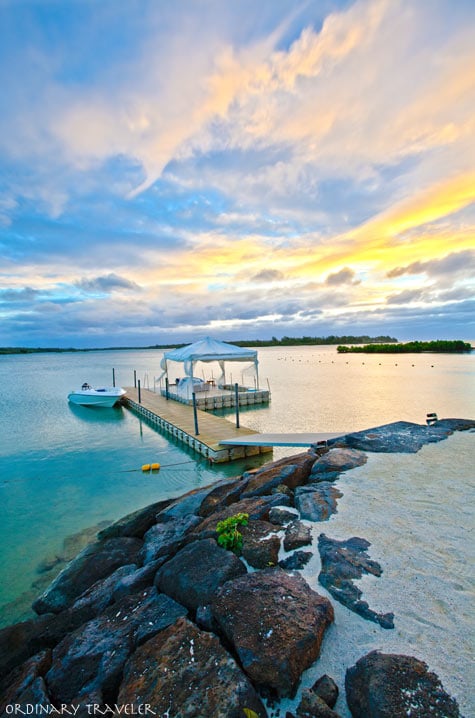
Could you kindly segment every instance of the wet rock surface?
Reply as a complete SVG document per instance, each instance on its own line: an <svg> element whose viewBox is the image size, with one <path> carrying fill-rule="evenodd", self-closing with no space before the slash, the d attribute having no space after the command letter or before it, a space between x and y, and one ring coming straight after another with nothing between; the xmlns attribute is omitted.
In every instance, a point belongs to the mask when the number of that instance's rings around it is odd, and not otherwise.
<svg viewBox="0 0 475 718"><path fill-rule="evenodd" d="M161 592L165 593L193 611L202 605L208 605L218 589L223 583L246 573L246 568L240 559L232 553L218 546L214 539L202 539L194 542L182 549L159 569L155 579L155 584Z"/></svg>
<svg viewBox="0 0 475 718"><path fill-rule="evenodd" d="M139 559L141 563L146 564L165 556L169 557L184 546L187 540L187 535L200 523L200 519L192 513L186 517L173 519L166 522L156 524L149 529L144 536L144 543L139 555Z"/></svg>
<svg viewBox="0 0 475 718"><path fill-rule="evenodd" d="M333 609L329 601L311 589L300 575L287 573L279 569L268 569L258 573L248 574L225 584L218 592L211 605L212 613L223 634L236 651L243 669L255 684L280 696L293 696L302 672L312 664L318 656L325 631L334 618Z"/></svg>
<svg viewBox="0 0 475 718"><path fill-rule="evenodd" d="M180 716L185 715L189 718L202 718L209 715L218 718L242 718L244 708L254 711L259 718L265 718L267 714L253 686L232 657L222 646L216 636L202 631L187 619L181 618L173 625L158 634L137 650L125 667L124 676L118 697L118 704L140 703L153 705L158 715Z"/></svg>
<svg viewBox="0 0 475 718"><path fill-rule="evenodd" d="M440 441L446 438L455 430L456 420L441 420L429 426L403 421L396 422L366 430L349 434L341 438L330 440L328 444L358 449L364 451L400 453L414 453L418 451L426 444ZM467 421L462 425L466 428L472 428L473 422Z"/></svg>
<svg viewBox="0 0 475 718"><path fill-rule="evenodd" d="M313 553L309 551L303 551L297 550L287 557L279 561L279 566L286 570L300 570L312 559Z"/></svg>
<svg viewBox="0 0 475 718"><path fill-rule="evenodd" d="M51 612L58 613L73 604L77 597L99 580L104 578L121 566L135 563L142 544L141 539L128 537L118 537L99 541L86 547L77 557L67 565L50 586L33 604L34 610L40 614Z"/></svg>
<svg viewBox="0 0 475 718"><path fill-rule="evenodd" d="M312 536L310 527L304 524L300 520L296 520L288 524L285 531L284 541L283 543L285 551L290 551L308 545L312 543Z"/></svg>
<svg viewBox="0 0 475 718"><path fill-rule="evenodd" d="M45 678L49 693L54 702L70 703L82 691L100 690L106 701L117 692L125 662L137 646L187 613L186 609L168 597L158 593L152 588L131 597L127 597L108 609L99 617L88 622L76 631L64 638L53 651L52 664Z"/></svg>
<svg viewBox="0 0 475 718"><path fill-rule="evenodd" d="M321 559L322 567L318 580L331 594L338 601L363 617L380 624L383 628L394 628L394 615L390 613L381 614L371 610L366 602L361 600L362 591L352 582L366 574L381 576L382 570L378 563L369 559L366 553L371 544L364 539L356 537L351 538L345 541L339 541L329 538L323 534L319 534L318 545Z"/></svg>
<svg viewBox="0 0 475 718"><path fill-rule="evenodd" d="M261 569L277 564L280 546L280 538L276 534L276 527L267 521L253 520L248 525L240 527L240 531L243 537L242 555L249 565L255 568Z"/></svg>
<svg viewBox="0 0 475 718"><path fill-rule="evenodd" d="M426 664L411 656L392 654L384 654L374 651L359 659L356 665L347 670L345 682L347 699L353 718L421 718L460 718L457 702L445 692L437 676L429 671Z"/></svg>
<svg viewBox="0 0 475 718"><path fill-rule="evenodd" d="M365 464L367 460L366 454L355 449L347 448L334 448L325 453L314 462L310 473L309 482L315 482L329 480L334 480L340 473Z"/></svg>
<svg viewBox="0 0 475 718"><path fill-rule="evenodd" d="M344 495L331 483L326 481L297 488L295 494L295 506L299 511L302 519L316 522L327 520L332 514L336 513L337 507L337 499Z"/></svg>

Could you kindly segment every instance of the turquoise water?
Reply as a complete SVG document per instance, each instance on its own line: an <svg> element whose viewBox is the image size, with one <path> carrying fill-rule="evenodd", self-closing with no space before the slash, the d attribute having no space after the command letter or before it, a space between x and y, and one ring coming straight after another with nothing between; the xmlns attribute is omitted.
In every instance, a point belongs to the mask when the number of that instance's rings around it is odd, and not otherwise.
<svg viewBox="0 0 475 718"><path fill-rule="evenodd" d="M252 459L214 467L161 434L124 408L100 409L72 406L67 400L67 393L86 381L95 386L111 384L114 366L117 385L133 385L133 370L144 386L159 374L160 350L0 356L0 544L3 550L0 565L0 610L4 608L4 623L23 615L28 596L19 599L39 576L38 567L44 558L61 552L64 539L101 522L113 520L147 504L237 474L263 460ZM350 431L402 419L424 423L427 412L435 411L441 416L471 417L475 404L474 355L338 356L335 347L273 347L259 351L261 386L271 385L272 399L270 406L241 412L241 424L261 432ZM158 461L163 466L158 474L142 474L141 464ZM276 449L274 457L295 453L301 449ZM242 366L235 366L233 381L241 380Z"/></svg>

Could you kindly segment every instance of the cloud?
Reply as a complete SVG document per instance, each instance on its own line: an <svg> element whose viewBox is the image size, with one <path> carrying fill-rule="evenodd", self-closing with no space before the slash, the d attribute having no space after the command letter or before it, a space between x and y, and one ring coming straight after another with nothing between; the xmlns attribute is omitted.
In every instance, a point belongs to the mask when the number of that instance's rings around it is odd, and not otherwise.
<svg viewBox="0 0 475 718"><path fill-rule="evenodd" d="M21 289L6 289L0 290L0 302L20 302L22 303L35 301L41 294L40 290L29 287L25 287Z"/></svg>
<svg viewBox="0 0 475 718"><path fill-rule="evenodd" d="M324 283L331 286L336 286L344 284L358 284L360 280L355 280L355 273L351 268L345 267L339 271L328 275Z"/></svg>
<svg viewBox="0 0 475 718"><path fill-rule="evenodd" d="M280 280L284 278L284 274L278 270L272 269L264 269L259 272L252 277L252 281L263 282L275 282Z"/></svg>
<svg viewBox="0 0 475 718"><path fill-rule="evenodd" d="M405 275L416 275L425 273L429 276L450 275L462 273L465 274L473 274L475 267L475 251L466 250L459 252L454 252L440 259L429 260L424 262L418 261L405 266L394 268L387 273L388 278L393 278Z"/></svg>
<svg viewBox="0 0 475 718"><path fill-rule="evenodd" d="M117 275L113 273L109 273L108 275L100 276L87 279L82 279L75 282L75 286L87 292L102 292L109 293L114 291L123 290L136 292L141 290L140 286L136 283L123 277Z"/></svg>

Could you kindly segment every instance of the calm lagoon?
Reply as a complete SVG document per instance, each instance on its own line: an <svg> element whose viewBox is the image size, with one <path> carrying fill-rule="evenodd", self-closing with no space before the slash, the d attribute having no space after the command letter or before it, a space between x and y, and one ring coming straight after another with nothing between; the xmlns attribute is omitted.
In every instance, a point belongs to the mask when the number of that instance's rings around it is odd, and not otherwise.
<svg viewBox="0 0 475 718"><path fill-rule="evenodd" d="M40 577L38 570L44 559L61 553L64 539L103 522L109 522L148 504L239 473L268 459L273 455L212 467L208 462L153 429L124 407L102 410L73 406L67 402L67 393L86 381L95 386L111 384L113 367L118 385L132 385L134 369L144 386L160 373L161 350L110 351L0 356L0 539L2 550L0 569L0 608L4 624L25 616L32 583ZM353 431L397 420L424 423L427 412L437 412L439 417L471 417L475 404L474 355L338 355L335 346L267 348L259 350L261 385L269 383L273 398L269 406L241 411L241 423L257 431L276 432L333 431ZM158 474L142 474L141 464L159 461L162 467ZM232 381L253 382L252 376L241 376L242 366L234 365ZM274 458L299 452L294 449L276 449ZM203 365L206 379L214 365ZM234 416L231 411L226 417L233 422Z"/></svg>

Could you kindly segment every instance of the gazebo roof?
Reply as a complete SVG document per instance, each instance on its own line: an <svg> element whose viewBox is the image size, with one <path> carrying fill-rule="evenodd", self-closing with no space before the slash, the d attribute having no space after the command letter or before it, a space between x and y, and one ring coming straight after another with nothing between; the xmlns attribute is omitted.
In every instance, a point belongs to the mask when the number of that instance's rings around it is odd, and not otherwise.
<svg viewBox="0 0 475 718"><path fill-rule="evenodd" d="M205 362L216 361L240 361L257 362L257 351L241 347L217 340L210 337L206 337L191 344L180 348L169 351L164 353L164 360L180 362L192 362L201 361Z"/></svg>

